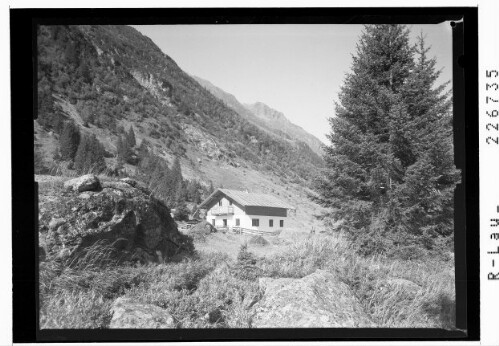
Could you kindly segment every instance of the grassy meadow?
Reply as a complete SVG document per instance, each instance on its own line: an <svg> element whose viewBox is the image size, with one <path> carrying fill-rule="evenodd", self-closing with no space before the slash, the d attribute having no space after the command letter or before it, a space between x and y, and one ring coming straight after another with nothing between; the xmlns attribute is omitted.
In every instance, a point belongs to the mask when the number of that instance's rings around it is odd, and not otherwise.
<svg viewBox="0 0 499 346"><path fill-rule="evenodd" d="M396 328L400 327L441 328L454 329L455 319L454 266L452 256L425 256L418 260L405 260L382 257L359 257L341 236L321 234L305 235L298 237L291 237L283 241L271 240L268 253L259 245L239 245L237 256L221 251L200 251L177 263L138 265L118 265L106 259L104 248L96 248L95 252L102 252L101 256L89 256L72 263L41 262L40 267L40 328L107 328L112 318L110 309L113 301L122 296L132 298L134 302L153 304L167 310L174 318L177 328L251 328L251 307L263 296L258 286L258 277L289 278L300 278L312 273L317 269L322 269L335 273L355 294L370 319L379 327Z"/></svg>

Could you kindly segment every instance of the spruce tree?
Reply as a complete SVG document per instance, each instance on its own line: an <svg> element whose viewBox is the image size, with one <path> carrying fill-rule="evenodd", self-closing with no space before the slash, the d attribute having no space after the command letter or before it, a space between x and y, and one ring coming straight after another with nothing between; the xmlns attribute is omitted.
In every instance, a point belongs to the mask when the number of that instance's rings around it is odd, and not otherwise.
<svg viewBox="0 0 499 346"><path fill-rule="evenodd" d="M435 70L436 59L426 57L430 47L426 47L424 38L421 33L416 46L416 61L414 73L406 84L406 101L408 111L411 115L411 133L417 159L416 163L407 169L405 182L400 189L399 201L403 209L402 220L411 236L419 238L427 248L431 248L443 238L453 236L453 203L454 189L460 178L460 173L455 167L453 154L451 100L445 89L448 84L436 85L437 80L441 72Z"/></svg>
<svg viewBox="0 0 499 346"><path fill-rule="evenodd" d="M121 165L124 163L123 152L124 151L123 144L122 136L120 135L118 135L116 144L117 156L117 160L120 165Z"/></svg>
<svg viewBox="0 0 499 346"><path fill-rule="evenodd" d="M138 149L138 154L139 162L143 160L142 159L149 155L149 142L145 139L143 139Z"/></svg>
<svg viewBox="0 0 499 346"><path fill-rule="evenodd" d="M409 45L409 30L403 25L370 25L365 27L353 59L352 72L347 75L336 106L336 117L329 119L332 130L328 137L332 144L325 151L326 168L323 175L316 181L316 201L330 210L328 216L339 223L363 253L386 252L392 248L412 244L423 244L429 247L426 233L447 232L451 214L448 202L451 198L456 176L453 164L451 130L448 112L449 102L446 95L442 95L443 87L432 88L439 73L434 71L435 62L425 58L426 49L420 40L419 50ZM431 198L435 205L421 209L415 207L421 204L428 190L446 197ZM427 223L430 209L436 211L431 223ZM440 123L448 124L444 132L437 131ZM423 189L421 185L422 181L431 183ZM419 54L419 59L414 60L415 54Z"/></svg>
<svg viewBox="0 0 499 346"><path fill-rule="evenodd" d="M62 134L59 139L60 154L62 160L74 160L78 147L80 140L80 133L78 127L74 123L70 122L66 122L63 128Z"/></svg>
<svg viewBox="0 0 499 346"><path fill-rule="evenodd" d="M92 173L99 173L103 171L106 167L104 156L105 151L103 146L98 140L94 134L90 136L83 136L78 147L77 152L75 156L74 165L75 169L81 174Z"/></svg>
<svg viewBox="0 0 499 346"><path fill-rule="evenodd" d="M131 148L135 147L136 143L135 132L134 134L133 126L130 126L130 128L127 134L126 135L126 139L130 148Z"/></svg>
<svg viewBox="0 0 499 346"><path fill-rule="evenodd" d="M119 135L118 137L116 147L117 145L117 156L118 160L122 163L127 162L127 163L131 163L131 161L133 153L132 149L130 146L128 138L126 135L124 136Z"/></svg>
<svg viewBox="0 0 499 346"><path fill-rule="evenodd" d="M185 199L185 194L183 178L182 174L181 169L180 161L178 157L175 157L171 170L171 175L169 181L170 186L171 190L170 197L171 204L172 206L186 200Z"/></svg>
<svg viewBox="0 0 499 346"><path fill-rule="evenodd" d="M92 82L92 78L90 69L87 63L85 62L83 62L78 69L78 76L82 78L85 83L90 83Z"/></svg>

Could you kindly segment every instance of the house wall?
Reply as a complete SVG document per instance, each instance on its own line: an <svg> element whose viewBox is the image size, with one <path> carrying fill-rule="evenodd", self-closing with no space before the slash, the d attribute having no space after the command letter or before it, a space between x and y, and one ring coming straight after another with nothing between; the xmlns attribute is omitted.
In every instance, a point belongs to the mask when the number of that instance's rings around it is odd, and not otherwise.
<svg viewBox="0 0 499 346"><path fill-rule="evenodd" d="M240 219L240 223L239 227L264 231L274 231L281 229L279 220L284 220L284 228L289 227L288 223L289 221L286 216L286 209L278 208L252 207L246 208L253 213L258 212L264 214L278 215L276 216L272 216L256 214L249 215L239 206L235 204L230 205L229 200L224 197L221 199L223 207L228 206L232 206L235 214L225 215L213 215L212 210L219 207L218 200L215 205L208 210L206 216L206 221L213 225L213 220L215 220L215 227L223 227L223 220L226 219L228 227L236 227L236 219ZM259 227L252 226L252 219L259 219ZM269 227L269 220L273 220L273 227Z"/></svg>
<svg viewBox="0 0 499 346"><path fill-rule="evenodd" d="M263 231L275 231L279 229L285 228L290 225L287 225L288 221L286 217L271 216L255 215L246 215L246 221L247 226L241 226L245 228L260 230ZM252 226L252 219L259 219L259 227ZM284 227L280 228L279 223L280 220L284 220ZM269 220L273 220L273 227L269 227Z"/></svg>
<svg viewBox="0 0 499 346"><path fill-rule="evenodd" d="M232 227L236 225L236 218L242 219L245 215L246 217L244 210L239 206L235 204L230 205L230 201L227 198L223 197L221 199L222 203L222 207L226 207L229 206L233 207L234 214L224 215L213 215L212 213L213 209L217 209L219 206L219 199L207 212L206 221L212 224L213 219L215 219L215 227L223 227L223 220L227 218L227 226ZM241 227L245 227L242 224Z"/></svg>

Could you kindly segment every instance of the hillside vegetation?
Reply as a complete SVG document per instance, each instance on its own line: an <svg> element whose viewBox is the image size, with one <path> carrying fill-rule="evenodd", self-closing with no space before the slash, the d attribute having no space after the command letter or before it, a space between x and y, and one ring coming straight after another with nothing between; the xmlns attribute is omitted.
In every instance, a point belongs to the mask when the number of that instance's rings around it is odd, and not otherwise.
<svg viewBox="0 0 499 346"><path fill-rule="evenodd" d="M322 165L322 159L304 143L290 143L269 134L249 122L214 96L183 71L149 39L131 27L123 26L39 26L38 31L38 123L41 127L40 131L53 131L55 136L60 135L66 122L73 122L80 127L82 132L94 135L103 145L108 157L108 167L117 151L116 144L121 127L127 129L133 124L138 139L146 138L153 154L170 162L175 155L191 163L202 157L228 163L237 167L242 165L261 171L266 171L290 180L295 179L305 185L311 173ZM47 157L46 150L40 150L45 161L52 161L54 155ZM41 139L38 144L44 145Z"/></svg>

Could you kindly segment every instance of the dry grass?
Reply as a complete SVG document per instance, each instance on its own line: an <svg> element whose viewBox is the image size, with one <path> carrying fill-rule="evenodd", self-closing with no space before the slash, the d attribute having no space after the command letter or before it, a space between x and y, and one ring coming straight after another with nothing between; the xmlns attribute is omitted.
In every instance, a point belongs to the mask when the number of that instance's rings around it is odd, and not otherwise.
<svg viewBox="0 0 499 346"><path fill-rule="evenodd" d="M379 327L396 328L403 327L440 328L453 328L455 321L455 299L453 263L442 259L429 257L424 261L412 261L398 260L382 257L359 257L340 236L325 236L319 235L310 237L305 241L296 242L282 249L279 253L267 258L262 258L259 264L265 274L274 277L290 277L299 278L312 273L317 269L324 269L337 274L341 280L347 284L362 304L366 312Z"/></svg>
<svg viewBox="0 0 499 346"><path fill-rule="evenodd" d="M43 262L40 269L41 309L40 321L42 328L107 328L111 319L110 308L113 300L121 296L127 296L137 302L153 304L165 309L173 316L178 328L251 328L251 308L261 297L257 282L262 276L301 278L320 268L335 273L353 292L363 307L366 314L380 327L390 327L453 328L455 310L454 279L451 262L436 258L427 257L427 261L408 261L377 257L364 258L356 255L346 241L339 236L311 235L288 240L289 244L280 245L265 257L255 256L252 249L239 246L237 258L221 253L203 253L179 263L139 266L125 265L117 266L109 260L104 245L100 257L96 254L84 256L70 265ZM100 251L98 246L91 251Z"/></svg>

